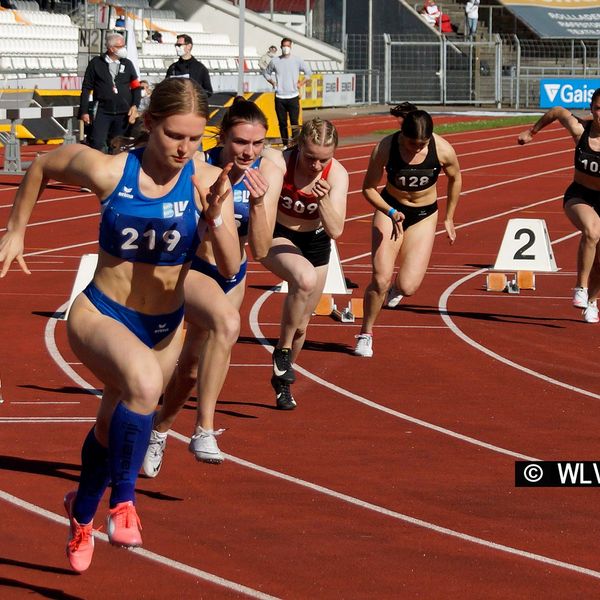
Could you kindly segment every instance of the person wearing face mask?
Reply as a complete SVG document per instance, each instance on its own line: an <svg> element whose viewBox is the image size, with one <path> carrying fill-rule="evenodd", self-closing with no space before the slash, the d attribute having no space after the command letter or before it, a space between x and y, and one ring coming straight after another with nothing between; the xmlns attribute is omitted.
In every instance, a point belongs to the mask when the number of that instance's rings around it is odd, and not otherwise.
<svg viewBox="0 0 600 600"><path fill-rule="evenodd" d="M305 61L291 54L292 41L288 38L282 38L281 43L281 55L273 58L264 70L262 74L275 90L275 106L282 143L285 149L290 145L290 139L288 127L288 115L293 139L297 136L300 110L299 88L304 82L300 83L299 78L300 72L304 73L305 77L310 78L312 71Z"/></svg>
<svg viewBox="0 0 600 600"><path fill-rule="evenodd" d="M140 112L142 112L147 109L150 103L150 98L152 90L148 81L146 80L140 80L141 95L141 99L139 108Z"/></svg>
<svg viewBox="0 0 600 600"><path fill-rule="evenodd" d="M213 90L208 69L191 54L193 46L192 38L186 34L177 35L177 40L175 45L175 49L179 59L167 68L166 78L175 77L189 78L195 80L202 88L208 97L212 96Z"/></svg>
<svg viewBox="0 0 600 600"><path fill-rule="evenodd" d="M120 33L108 33L105 40L106 52L99 56L92 58L86 69L82 85L79 113L79 118L90 127L87 144L95 149L105 152L110 146L110 140L115 137L124 135L130 125L136 121L141 98L140 83L133 63L127 59L126 40ZM98 105L93 120L90 114L90 95Z"/></svg>

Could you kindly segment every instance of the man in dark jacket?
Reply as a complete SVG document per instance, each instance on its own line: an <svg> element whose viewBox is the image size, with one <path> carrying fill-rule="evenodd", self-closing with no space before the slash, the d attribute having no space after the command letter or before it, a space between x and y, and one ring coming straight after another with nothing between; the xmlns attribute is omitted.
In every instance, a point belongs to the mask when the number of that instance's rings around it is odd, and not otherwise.
<svg viewBox="0 0 600 600"><path fill-rule="evenodd" d="M110 146L110 140L114 137L124 135L130 124L134 123L138 115L138 109L141 98L141 91L137 73L132 62L126 58L127 53L125 38L119 33L107 33L106 38L106 52L92 59L88 64L83 81L79 112L79 118L87 125L91 125L88 143L94 148L103 151ZM93 101L98 104L93 120L90 115L90 94L93 94Z"/></svg>
<svg viewBox="0 0 600 600"><path fill-rule="evenodd" d="M192 56L191 52L193 47L193 42L191 37L187 34L177 35L177 41L175 45L176 52L179 57L178 61L171 64L168 68L166 75L167 78L174 77L181 77L193 79L198 83L209 97L212 95L213 91L208 70L202 63Z"/></svg>

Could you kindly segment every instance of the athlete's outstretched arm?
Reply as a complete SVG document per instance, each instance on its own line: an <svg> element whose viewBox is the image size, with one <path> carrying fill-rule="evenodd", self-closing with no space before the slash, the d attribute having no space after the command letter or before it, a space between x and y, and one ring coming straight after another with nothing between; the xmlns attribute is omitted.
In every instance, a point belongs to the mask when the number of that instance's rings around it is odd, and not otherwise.
<svg viewBox="0 0 600 600"><path fill-rule="evenodd" d="M103 172L107 174L106 180L111 182L111 170L107 165L116 159L83 145L75 144L61 147L35 159L27 171L17 191L7 225L7 230L0 240L0 262L2 266L0 278L5 276L12 262L16 260L24 273L31 274L23 257L25 231L34 207L50 179L55 179L69 184L89 186L98 193L105 191L98 185L97 174Z"/></svg>
<svg viewBox="0 0 600 600"><path fill-rule="evenodd" d="M531 127L521 133L518 137L518 143L522 145L531 142L534 136L543 128L557 120L561 123L561 124L571 135L577 142L584 130L584 126L581 119L575 116L569 111L563 107L558 106L550 109Z"/></svg>

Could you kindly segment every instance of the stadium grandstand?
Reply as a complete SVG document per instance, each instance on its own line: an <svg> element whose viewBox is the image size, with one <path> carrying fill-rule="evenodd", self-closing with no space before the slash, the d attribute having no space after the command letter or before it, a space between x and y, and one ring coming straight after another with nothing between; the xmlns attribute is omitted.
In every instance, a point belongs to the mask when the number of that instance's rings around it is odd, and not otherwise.
<svg viewBox="0 0 600 600"><path fill-rule="evenodd" d="M189 34L194 41L193 55L204 62L216 79L216 89L220 89L219 75L237 73L241 55L244 72L259 74L258 60L270 43L279 44L280 37L291 37L302 55L317 72L339 72L345 70L342 51L320 41L309 38L302 33L250 10L246 12L246 44L240 54L238 39L239 8L230 2L194 2L196 10L186 11L180 17L172 8L153 8L148 0L124 0L117 2L98 2L78 3L74 11L71 2L57 2L53 12L40 10L37 1L15 0L16 10L0 9L0 81L10 86L10 80L81 76L90 57L103 51L103 32L112 30L126 32L125 20L130 19L139 57L138 64L141 77L162 78L167 68L176 58L173 46L178 34ZM161 33L162 43L157 43L149 36L153 32ZM36 81L35 85L51 85L50 81ZM104 23L99 15L101 10L107 13ZM223 85L231 85L226 78Z"/></svg>
<svg viewBox="0 0 600 600"><path fill-rule="evenodd" d="M377 0L350 3L346 0L246 0L243 12L237 0L55 0L52 11L42 9L34 0L11 0L13 8L0 8L0 108L66 106L77 105L82 76L91 57L103 52L106 31L121 31L134 47L140 77L155 83L164 77L168 65L176 60L174 43L178 34L189 34L194 41L193 54L208 67L216 97L230 98L237 92L271 95L272 90L259 71L259 59L270 45L278 46L282 37L292 38L295 52L310 64L314 74L302 91L303 108L357 104L392 104L405 100L432 105L465 105L538 109L543 101L542 81L552 77L593 79L600 77L600 10L596 7L562 7L558 13L551 8L561 0L530 0L525 7L516 0L486 0L480 7L477 35L471 39L464 37L464 6L461 0L440 0L439 10L449 15L456 28L450 35L425 22L419 13L423 1ZM15 122L0 124L0 141L6 141L7 129L15 131ZM66 132L65 120L61 115L54 124ZM37 138L36 132L17 136Z"/></svg>

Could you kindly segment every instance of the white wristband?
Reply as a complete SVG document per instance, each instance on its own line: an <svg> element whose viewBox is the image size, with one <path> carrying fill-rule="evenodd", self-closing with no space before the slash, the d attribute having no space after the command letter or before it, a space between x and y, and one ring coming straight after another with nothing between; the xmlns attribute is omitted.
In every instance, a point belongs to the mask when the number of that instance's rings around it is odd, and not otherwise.
<svg viewBox="0 0 600 600"><path fill-rule="evenodd" d="M223 219L221 215L220 214L214 219L207 219L207 222L209 226L213 229L215 229L219 227L223 224Z"/></svg>

